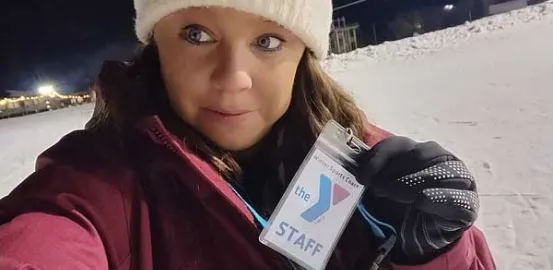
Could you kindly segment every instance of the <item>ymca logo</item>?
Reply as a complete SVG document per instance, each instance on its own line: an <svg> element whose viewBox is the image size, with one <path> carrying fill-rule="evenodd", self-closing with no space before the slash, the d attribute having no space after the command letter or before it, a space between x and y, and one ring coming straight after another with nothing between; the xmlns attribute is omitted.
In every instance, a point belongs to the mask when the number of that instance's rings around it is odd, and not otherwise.
<svg viewBox="0 0 553 270"><path fill-rule="evenodd" d="M351 195L349 194L351 193L339 185L333 182L327 175L321 174L320 177L319 190L319 194L318 201L313 205L301 214L301 217L308 222L314 222L327 212L329 211L331 207L336 205ZM295 194L307 200L309 199L309 195L303 189L303 187L297 186Z"/></svg>

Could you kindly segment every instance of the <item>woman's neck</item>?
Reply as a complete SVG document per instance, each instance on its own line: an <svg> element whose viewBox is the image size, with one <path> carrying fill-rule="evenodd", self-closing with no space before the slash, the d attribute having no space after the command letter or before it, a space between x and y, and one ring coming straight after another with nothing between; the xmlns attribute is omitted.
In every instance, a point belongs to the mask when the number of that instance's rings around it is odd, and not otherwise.
<svg viewBox="0 0 553 270"><path fill-rule="evenodd" d="M274 143L276 144L273 130L272 130L259 141L250 147L246 149L238 151L231 152L231 155L235 160L242 168L247 167L251 164L253 160L257 159L260 155L260 153L265 151L269 151L268 146L269 144Z"/></svg>

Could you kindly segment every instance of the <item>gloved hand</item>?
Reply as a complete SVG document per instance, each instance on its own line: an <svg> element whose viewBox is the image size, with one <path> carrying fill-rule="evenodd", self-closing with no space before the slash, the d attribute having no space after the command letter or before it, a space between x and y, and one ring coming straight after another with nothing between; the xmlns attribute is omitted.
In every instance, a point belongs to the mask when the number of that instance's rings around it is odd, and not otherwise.
<svg viewBox="0 0 553 270"><path fill-rule="evenodd" d="M397 233L397 240L391 254L392 262L400 264L420 264L432 260L448 249L476 219L479 206L479 201L473 176L468 170L463 162L435 142L418 143L405 137L392 136L377 144L360 159L359 181L368 187L362 202L366 209L376 218L394 227Z"/></svg>

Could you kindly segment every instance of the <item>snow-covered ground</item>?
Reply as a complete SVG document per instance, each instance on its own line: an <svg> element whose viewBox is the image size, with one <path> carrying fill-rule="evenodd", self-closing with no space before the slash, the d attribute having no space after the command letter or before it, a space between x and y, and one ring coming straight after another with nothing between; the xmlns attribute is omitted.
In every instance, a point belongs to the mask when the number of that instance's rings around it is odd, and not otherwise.
<svg viewBox="0 0 553 270"><path fill-rule="evenodd" d="M327 63L327 67L343 85L352 90L359 102L373 120L391 131L423 140L431 139L439 141L463 158L477 175L483 204L478 225L485 231L500 269L524 270L535 269L553 269L553 1L544 4L485 19L466 25L379 46L361 49L352 54L335 56Z"/></svg>
<svg viewBox="0 0 553 270"><path fill-rule="evenodd" d="M370 118L386 129L422 140L438 140L465 160L478 177L483 206L478 224L485 231L499 268L514 270L553 269L553 1L539 5L488 18L466 25L378 46L361 49L349 54L332 57L324 63L326 67L345 87L350 88ZM89 105L14 119L0 121L0 142L4 143L0 151L0 197L5 195L32 171L36 155L55 142L64 134L74 129L82 127L91 114L92 107Z"/></svg>
<svg viewBox="0 0 553 270"><path fill-rule="evenodd" d="M35 161L37 156L47 148L55 143L64 135L72 130L83 128L86 122L92 114L93 108L91 104L74 107L16 118L0 120L0 197L4 197L24 178L34 170Z"/></svg>

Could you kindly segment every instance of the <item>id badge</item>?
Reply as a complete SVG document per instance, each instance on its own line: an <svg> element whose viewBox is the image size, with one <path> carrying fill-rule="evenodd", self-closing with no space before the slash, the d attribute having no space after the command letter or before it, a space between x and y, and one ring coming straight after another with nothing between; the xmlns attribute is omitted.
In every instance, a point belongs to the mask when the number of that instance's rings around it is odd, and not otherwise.
<svg viewBox="0 0 553 270"><path fill-rule="evenodd" d="M351 130L344 128L334 121L330 121L324 128L294 177L278 204L259 238L260 242L308 269L321 269L325 268L342 233L349 221L364 191L364 186L358 183L354 175L357 167L356 161L358 156L369 150L368 146L351 134Z"/></svg>

